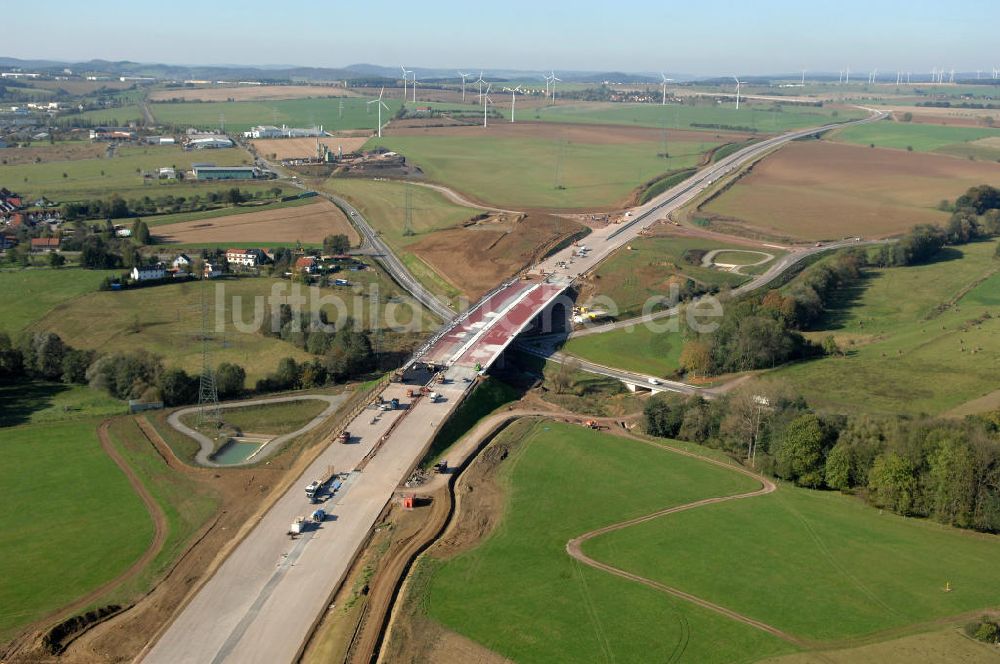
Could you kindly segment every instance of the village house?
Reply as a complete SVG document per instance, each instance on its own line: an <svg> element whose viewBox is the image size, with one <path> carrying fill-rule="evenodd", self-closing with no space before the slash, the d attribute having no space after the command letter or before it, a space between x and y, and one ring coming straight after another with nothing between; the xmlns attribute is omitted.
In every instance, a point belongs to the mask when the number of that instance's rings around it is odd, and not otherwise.
<svg viewBox="0 0 1000 664"><path fill-rule="evenodd" d="M133 282L138 282L162 279L166 278L166 270L162 264L158 264L154 266L133 267L130 275Z"/></svg>
<svg viewBox="0 0 1000 664"><path fill-rule="evenodd" d="M32 253L53 252L59 250L61 242L59 238L32 238L30 248Z"/></svg>
<svg viewBox="0 0 1000 664"><path fill-rule="evenodd" d="M314 274L317 270L317 262L315 258L311 256L303 256L296 259L292 270L297 273Z"/></svg>
<svg viewBox="0 0 1000 664"><path fill-rule="evenodd" d="M232 266L255 268L266 261L266 256L261 249L253 248L245 249L235 248L231 248L226 250L226 263Z"/></svg>

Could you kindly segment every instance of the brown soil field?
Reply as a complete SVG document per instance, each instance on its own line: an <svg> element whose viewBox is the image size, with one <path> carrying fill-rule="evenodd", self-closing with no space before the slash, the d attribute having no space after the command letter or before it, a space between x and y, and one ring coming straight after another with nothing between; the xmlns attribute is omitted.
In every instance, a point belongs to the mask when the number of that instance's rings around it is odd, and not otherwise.
<svg viewBox="0 0 1000 664"><path fill-rule="evenodd" d="M776 238L807 240L837 239L852 236L875 238L901 233L919 223L942 223L948 214L935 209L942 199L953 200L971 186L983 184L1000 185L1000 164L965 160L940 155L873 148L820 141L791 143L758 163L734 185L701 207L719 228Z"/></svg>
<svg viewBox="0 0 1000 664"><path fill-rule="evenodd" d="M276 100L318 97L338 97L357 96L352 92L342 87L322 86L290 85L286 86L249 86L194 88L158 90L149 94L150 101L168 101L174 99L182 99L186 101L204 101L209 102L233 100L237 101Z"/></svg>
<svg viewBox="0 0 1000 664"><path fill-rule="evenodd" d="M570 235L581 230L582 226L570 220L540 213L529 213L525 217L505 226L484 225L438 231L407 248L455 287L474 299L486 292L498 283L538 260L545 252Z"/></svg>
<svg viewBox="0 0 1000 664"><path fill-rule="evenodd" d="M343 233L350 238L352 245L360 243L360 237L341 210L325 199L319 199L316 203L295 207L282 208L172 224L155 228L154 233L158 242L191 244L202 243L253 242L266 243L292 243L298 241L305 243L320 243L327 235Z"/></svg>
<svg viewBox="0 0 1000 664"><path fill-rule="evenodd" d="M317 140L335 152L341 147L344 154L357 151L369 140L370 136L333 136L335 137L307 138L263 139L251 141L259 154L266 156L274 155L276 159L302 158L315 156Z"/></svg>
<svg viewBox="0 0 1000 664"><path fill-rule="evenodd" d="M535 122L524 121L515 123L497 123L490 126L490 137L510 139L521 138L559 139L571 142L597 144L627 144L659 142L664 138L662 129L613 125ZM478 125L461 125L442 127L427 127L397 126L392 124L382 132L391 136L482 136L482 127ZM694 142L719 139L726 142L747 140L751 135L728 132L674 130L666 131L668 142Z"/></svg>
<svg viewBox="0 0 1000 664"><path fill-rule="evenodd" d="M34 163L37 161L42 162L69 161L73 160L101 158L105 155L107 146L102 144L80 141L57 145L45 145L36 147L8 148L0 152L0 158L3 164L13 165Z"/></svg>

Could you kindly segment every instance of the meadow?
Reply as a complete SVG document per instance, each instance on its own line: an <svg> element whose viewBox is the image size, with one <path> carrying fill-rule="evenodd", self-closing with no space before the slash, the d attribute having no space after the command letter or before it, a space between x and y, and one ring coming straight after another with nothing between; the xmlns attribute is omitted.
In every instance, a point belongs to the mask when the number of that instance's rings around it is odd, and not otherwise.
<svg viewBox="0 0 1000 664"><path fill-rule="evenodd" d="M86 111L72 114L59 116L58 121L64 124L70 124L78 121L85 126L127 126L131 123L143 123L144 115L140 106L136 104L127 104L123 106Z"/></svg>
<svg viewBox="0 0 1000 664"><path fill-rule="evenodd" d="M158 167L173 167L190 171L192 163L206 162L229 166L250 164L250 157L246 152L237 148L203 151L186 151L178 146L127 146L117 149L114 157L12 165L0 165L0 181L6 182L8 187L29 198L43 196L60 201L107 197L116 192L125 198L147 196L154 197L166 195L185 196L237 186L243 189L270 188L274 183L230 182L188 182L145 180L141 172L155 171Z"/></svg>
<svg viewBox="0 0 1000 664"><path fill-rule="evenodd" d="M858 109L821 107L775 106L769 102L743 104L738 112L733 103L717 104L713 101L694 105L680 104L619 104L567 101L538 109L529 117L547 122L602 124L622 124L657 128L696 129L696 125L718 125L753 129L757 132L773 133L865 117L865 112Z"/></svg>
<svg viewBox="0 0 1000 664"><path fill-rule="evenodd" d="M826 240L857 236L875 238L899 234L920 223L945 223L949 215L938 208L942 200L954 200L971 186L1000 183L1000 164L957 159L943 155L865 147L823 140L790 143L761 161L732 186L700 207L711 219L711 226L728 232L799 241Z"/></svg>
<svg viewBox="0 0 1000 664"><path fill-rule="evenodd" d="M9 427L22 424L39 424L76 419L125 414L127 409L126 404L99 390L86 386L36 380L22 382L0 382L0 427Z"/></svg>
<svg viewBox="0 0 1000 664"><path fill-rule="evenodd" d="M872 145L884 148L909 149L919 152L942 152L947 153L963 144L968 144L980 139L992 137L1000 137L1000 128L949 126L922 123L881 121L881 122L849 127L839 130L832 136L833 140L860 145Z"/></svg>
<svg viewBox="0 0 1000 664"><path fill-rule="evenodd" d="M148 513L117 466L101 449L95 431L98 421L91 419L4 428L2 433L4 462L0 468L0 530L5 534L0 543L0 613L0 642L6 642L19 628L76 599L120 574L147 549L154 530Z"/></svg>
<svg viewBox="0 0 1000 664"><path fill-rule="evenodd" d="M297 198L292 200L271 202L264 205L249 205L225 207L211 210L158 215L150 217L144 217L143 220L151 229L157 226L225 217L292 207L299 207L315 203L316 198Z"/></svg>
<svg viewBox="0 0 1000 664"><path fill-rule="evenodd" d="M854 497L781 485L775 494L702 507L660 518L595 538L584 545L584 551L593 558L712 601L810 641L839 642L887 630L996 606L1000 570L988 562L1000 555L1000 539L876 510Z"/></svg>
<svg viewBox="0 0 1000 664"><path fill-rule="evenodd" d="M88 293L96 292L101 282L108 276L118 276L118 271L87 270L78 268L62 268L58 269L46 269L0 270L0 291L18 296L5 297L0 303L0 331L7 333L13 337L24 328L37 321L54 308Z"/></svg>
<svg viewBox="0 0 1000 664"><path fill-rule="evenodd" d="M749 277L708 267L701 267L700 256L708 251L716 249L742 250L746 247L701 238L665 235L636 238L626 248L619 250L601 264L589 280L589 285L593 288L592 295L610 298L617 306L620 319L641 314L644 304L651 298L668 296L673 283L680 289L688 277L705 289L737 286L747 281ZM764 257L756 254L731 254L754 263ZM688 251L697 252L699 262L695 264L687 261L684 256ZM768 248L767 252L777 257L783 256L786 252ZM766 264L759 267L766 269Z"/></svg>
<svg viewBox="0 0 1000 664"><path fill-rule="evenodd" d="M432 556L419 563L415 574L424 580L420 596L414 598L429 618L515 661L577 662L586 661L665 661L744 662L792 650L789 645L769 635L635 583L583 566L565 554L567 540L597 527L697 499L752 490L757 483L736 473L635 442L565 424L541 422L517 424L502 435L495 444L515 447L497 471L497 482L505 494L500 522L477 546L445 560ZM612 489L628 485L628 492Z"/></svg>
<svg viewBox="0 0 1000 664"><path fill-rule="evenodd" d="M373 90L370 97L320 98L262 101L161 103L151 103L150 108L157 122L163 124L217 130L223 122L227 132L242 132L258 125L287 125L291 127L310 127L322 125L326 131L353 129L375 129L378 117L374 105L369 106L365 103L378 96L378 90ZM393 117L401 105L399 100L386 98L384 102L390 110L383 109L382 118L383 124Z"/></svg>
<svg viewBox="0 0 1000 664"><path fill-rule="evenodd" d="M679 369L679 360L684 341L681 331L654 331L646 325L641 324L634 327L569 339L562 349L564 353L603 365L647 375L668 376L675 374ZM672 319L653 323L664 326L679 322Z"/></svg>
<svg viewBox="0 0 1000 664"><path fill-rule="evenodd" d="M275 403L239 408L227 408L222 411L222 418L226 425L236 428L245 433L279 435L295 431L303 427L327 408L328 402L317 399ZM181 419L185 424L197 428L198 414L191 414Z"/></svg>
<svg viewBox="0 0 1000 664"><path fill-rule="evenodd" d="M663 158L664 144L659 132L643 132L641 137L604 136L599 130L586 132L571 128L564 132L556 125L524 123L509 126L443 129L423 135L393 132L372 142L403 154L432 180L449 186L485 203L519 209L581 209L612 208L624 204L639 185L666 172L698 166L707 152L724 141L713 134L686 132L666 137L666 150L670 158Z"/></svg>
<svg viewBox="0 0 1000 664"><path fill-rule="evenodd" d="M998 390L996 378L1000 365L1000 318L996 318L996 308L1000 303L1000 277L993 253L997 242L983 242L945 249L937 262L917 266L868 270L866 279L849 289L845 289L814 332L808 334L816 340L832 334L847 356L819 359L783 367L765 375L782 382L816 406L844 412L940 414Z"/></svg>

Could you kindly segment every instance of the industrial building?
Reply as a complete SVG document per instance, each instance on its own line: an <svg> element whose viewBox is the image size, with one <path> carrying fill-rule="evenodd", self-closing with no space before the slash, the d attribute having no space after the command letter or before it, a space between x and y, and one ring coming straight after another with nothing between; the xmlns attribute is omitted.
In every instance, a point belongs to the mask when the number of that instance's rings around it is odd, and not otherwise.
<svg viewBox="0 0 1000 664"><path fill-rule="evenodd" d="M203 165L194 165L192 169L196 180L202 181L207 180L237 180L254 179L263 177L263 173L260 169L250 166L225 166Z"/></svg>
<svg viewBox="0 0 1000 664"><path fill-rule="evenodd" d="M271 125L254 126L248 131L243 132L243 137L249 139L292 138L325 137L329 135L323 128L323 126L306 128L296 128L283 125L279 127Z"/></svg>
<svg viewBox="0 0 1000 664"><path fill-rule="evenodd" d="M213 149L230 148L234 146L233 140L223 135L198 135L188 140L185 146L186 149Z"/></svg>

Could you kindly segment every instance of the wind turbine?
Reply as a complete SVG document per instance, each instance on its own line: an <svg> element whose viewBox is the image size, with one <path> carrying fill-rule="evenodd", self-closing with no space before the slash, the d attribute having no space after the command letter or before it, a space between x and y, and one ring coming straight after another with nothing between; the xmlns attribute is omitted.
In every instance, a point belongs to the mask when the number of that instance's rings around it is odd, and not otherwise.
<svg viewBox="0 0 1000 664"><path fill-rule="evenodd" d="M521 93L522 91L520 85L514 88L504 87L502 91L510 92L512 97L511 106L511 117L510 122L513 123L515 122L515 113L516 93ZM485 125L485 115L484 117L484 127Z"/></svg>
<svg viewBox="0 0 1000 664"><path fill-rule="evenodd" d="M845 80L845 84L849 84L850 80L850 70L849 65L846 69Z"/></svg>
<svg viewBox="0 0 1000 664"><path fill-rule="evenodd" d="M666 92L667 82L674 80L666 77L664 73L661 72L662 86L662 100L661 105L665 105L666 101Z"/></svg>
<svg viewBox="0 0 1000 664"><path fill-rule="evenodd" d="M481 70L478 80L473 83L478 85L479 89L478 98L479 96L479 103L482 103L483 90L483 86L485 82L483 78L483 73Z"/></svg>
<svg viewBox="0 0 1000 664"><path fill-rule="evenodd" d="M416 101L416 92L417 80L416 76L415 71L411 71L412 78L411 81L412 97L412 101L415 105Z"/></svg>
<svg viewBox="0 0 1000 664"><path fill-rule="evenodd" d="M551 84L551 99L553 106L555 103L556 95L555 82L562 82L561 79L556 77L553 70L550 76Z"/></svg>
<svg viewBox="0 0 1000 664"><path fill-rule="evenodd" d="M739 111L740 99L740 90L741 82L735 75L732 77L736 83L736 110Z"/></svg>
<svg viewBox="0 0 1000 664"><path fill-rule="evenodd" d="M546 85L545 98L548 99L550 95L550 88L551 80L549 75L542 74Z"/></svg>
<svg viewBox="0 0 1000 664"><path fill-rule="evenodd" d="M805 77L806 69L802 69L801 72L801 80L800 87L804 87L804 81Z"/></svg>
<svg viewBox="0 0 1000 664"><path fill-rule="evenodd" d="M408 74L413 73L407 70L401 64L401 68L403 76L403 102L405 103L406 99L407 79Z"/></svg>
<svg viewBox="0 0 1000 664"><path fill-rule="evenodd" d="M466 74L460 71L456 72L461 76L462 82L462 102L465 103L466 83L466 78L470 76L470 74Z"/></svg>
<svg viewBox="0 0 1000 664"><path fill-rule="evenodd" d="M489 97L489 92L491 88L491 84L488 84L484 94L482 96L483 105L484 113L484 118L483 127L485 128L487 125L487 108L489 103L492 103L492 101Z"/></svg>
<svg viewBox="0 0 1000 664"><path fill-rule="evenodd" d="M380 89L380 94L378 98L367 102L368 107L375 102L377 104L378 114L378 127L377 134L380 139L382 135L381 132L382 128L381 117L381 112L382 108L389 110L388 106L382 101L384 90L384 86Z"/></svg>

